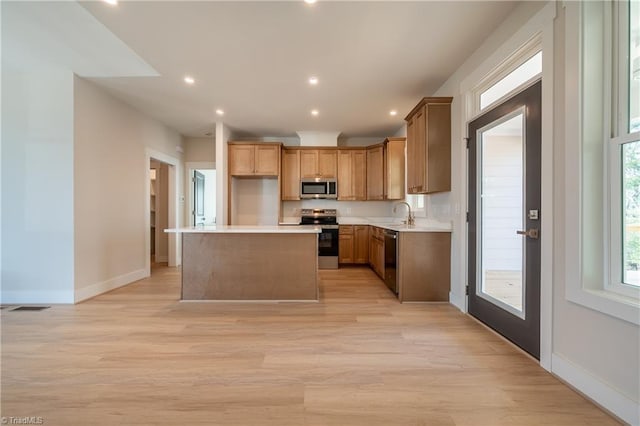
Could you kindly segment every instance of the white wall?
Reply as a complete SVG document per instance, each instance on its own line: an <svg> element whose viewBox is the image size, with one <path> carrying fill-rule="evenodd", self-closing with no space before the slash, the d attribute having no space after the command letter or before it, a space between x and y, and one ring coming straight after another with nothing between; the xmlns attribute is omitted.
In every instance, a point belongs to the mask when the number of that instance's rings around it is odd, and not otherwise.
<svg viewBox="0 0 640 426"><path fill-rule="evenodd" d="M215 144L215 139L212 137L183 137L184 157L184 162L215 162L216 151Z"/></svg>
<svg viewBox="0 0 640 426"><path fill-rule="evenodd" d="M554 126L552 144L553 164L543 171L543 176L553 176L553 212L540 212L552 216L554 238L552 244L553 269L552 278L552 300L545 301L543 294L543 311L553 309L551 328L551 360L547 366L552 372L630 423L638 423L638 402L640 394L640 340L640 332L637 326L570 302L565 297L565 211L565 175L564 138L566 121L563 116L565 83L564 76L565 58L563 34L565 27L563 3L551 4L558 10L553 29L552 51L553 69L553 79L543 81L543 92L552 88L553 110L542 114L552 113ZM501 54L507 55L514 47L511 42L520 38L523 43L527 40L524 29L527 23L545 3L523 3L449 79L433 96L453 96L452 113L452 192L427 196L427 216L453 219L454 229L452 236L452 301L463 310L465 305L464 288L466 278L466 226L465 222L466 174L466 155L463 140L466 131L464 95L470 79L480 79L500 62L486 61ZM576 161L572 158L565 161Z"/></svg>
<svg viewBox="0 0 640 426"><path fill-rule="evenodd" d="M277 225L279 220L278 213L279 202L278 179L274 178L232 178L231 191L232 213L231 224L236 225Z"/></svg>
<svg viewBox="0 0 640 426"><path fill-rule="evenodd" d="M573 155L566 157L565 152L566 134L575 135L577 128L571 128L571 121L565 118L565 86L571 83L565 79L577 80L579 75L565 75L566 70L578 70L577 66L569 60L564 48L565 39L566 13L565 8L558 8L558 17L555 24L555 68L554 115L555 119L554 134L554 210L553 215L555 235L554 243L553 302L553 370L589 396L599 399L601 403L632 424L640 424L640 328L636 325L569 301L566 295L566 247L579 247L578 241L567 241L565 231L567 224L566 215L573 207L567 192L566 164L578 161ZM578 105L567 104L568 109L578 109Z"/></svg>
<svg viewBox="0 0 640 426"><path fill-rule="evenodd" d="M145 150L149 148L182 161L175 147L181 145L181 138L179 134L110 95L89 81L76 77L74 94L75 104L75 148L74 152L75 182L75 282L76 300L81 300L141 278L145 276L146 249L145 234L148 217L147 204L148 181L147 176L149 166ZM182 182L177 187L179 199L182 195ZM177 217L177 223L182 223L182 217ZM184 175L180 170L178 176Z"/></svg>
<svg viewBox="0 0 640 426"><path fill-rule="evenodd" d="M73 74L68 71L49 70L31 73L12 71L3 62L2 79L2 240L2 303L73 303L74 264L74 201L73 184L74 180L73 121Z"/></svg>
<svg viewBox="0 0 640 426"><path fill-rule="evenodd" d="M389 217L394 215L392 212L395 202L387 201L348 201L326 200L318 200L282 201L282 209L283 221L291 220L300 218L300 209L324 208L337 210L338 218L343 217ZM397 214L406 216L406 212L403 210Z"/></svg>

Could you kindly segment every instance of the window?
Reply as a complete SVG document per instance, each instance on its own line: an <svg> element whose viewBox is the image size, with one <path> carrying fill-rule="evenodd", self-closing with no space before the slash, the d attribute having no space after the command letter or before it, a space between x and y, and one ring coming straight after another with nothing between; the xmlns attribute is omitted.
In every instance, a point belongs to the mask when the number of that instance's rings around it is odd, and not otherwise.
<svg viewBox="0 0 640 426"><path fill-rule="evenodd" d="M532 81L542 73L542 51L539 51L507 75L480 94L480 109L482 110L513 93L521 87Z"/></svg>
<svg viewBox="0 0 640 426"><path fill-rule="evenodd" d="M605 130L609 136L609 189L613 195L611 199L616 201L611 206L609 230L611 235L610 242L617 247L610 247L610 278L605 289L638 299L640 287L640 69L640 22L639 3L635 1L612 3L610 13L612 23L611 38L616 46L611 53L611 62L613 66L611 72L611 113L610 128Z"/></svg>
<svg viewBox="0 0 640 426"><path fill-rule="evenodd" d="M640 135L638 119L640 104L639 83L635 69L638 55L639 28L638 1L620 1L616 2L578 2L567 6L566 66L567 72L565 76L567 106L565 114L568 123L575 122L580 132L572 125L567 126L567 147L574 145L576 157L569 153L566 158L567 178L566 257L568 274L578 274L577 280L567 274L567 299L636 324L640 323L640 169ZM572 158L579 158L578 165L572 164Z"/></svg>

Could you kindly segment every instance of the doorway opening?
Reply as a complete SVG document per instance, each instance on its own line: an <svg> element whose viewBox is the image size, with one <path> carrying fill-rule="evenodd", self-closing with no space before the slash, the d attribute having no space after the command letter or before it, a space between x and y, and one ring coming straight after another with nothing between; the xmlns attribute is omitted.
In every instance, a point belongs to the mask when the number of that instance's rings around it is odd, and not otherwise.
<svg viewBox="0 0 640 426"><path fill-rule="evenodd" d="M197 226L210 226L216 224L216 169L195 169L190 172L191 176L192 189L191 216L192 225Z"/></svg>
<svg viewBox="0 0 640 426"><path fill-rule="evenodd" d="M150 242L149 246L151 271L157 266L167 266L169 259L169 236L163 231L169 227L169 199L170 171L171 165L155 159L151 158L149 162L149 173L150 177L149 184L149 195L150 193L149 206Z"/></svg>
<svg viewBox="0 0 640 426"><path fill-rule="evenodd" d="M468 125L469 143L469 160L468 268L468 312L538 359L540 355L540 271L541 249L540 243L541 193L541 80L479 116Z"/></svg>

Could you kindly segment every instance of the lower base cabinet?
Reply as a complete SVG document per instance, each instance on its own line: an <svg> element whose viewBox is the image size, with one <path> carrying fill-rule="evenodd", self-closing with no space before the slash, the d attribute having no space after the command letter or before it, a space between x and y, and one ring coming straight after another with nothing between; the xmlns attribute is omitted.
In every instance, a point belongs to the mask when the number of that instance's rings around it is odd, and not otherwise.
<svg viewBox="0 0 640 426"><path fill-rule="evenodd" d="M399 237L397 266L398 270L399 290L398 298L402 302L448 301L450 292L451 236L450 232L400 232Z"/></svg>
<svg viewBox="0 0 640 426"><path fill-rule="evenodd" d="M398 297L401 302L419 302L448 301L450 292L451 236L450 232L399 232L398 237L397 261L398 279ZM339 264L368 264L375 273L383 280L385 276L385 254L384 229L376 226L360 225L340 225L339 232Z"/></svg>
<svg viewBox="0 0 640 426"><path fill-rule="evenodd" d="M340 225L339 230L339 264L367 264L369 260L369 225Z"/></svg>
<svg viewBox="0 0 640 426"><path fill-rule="evenodd" d="M384 229L374 226L370 226L369 251L369 264L379 277L384 280L385 273L384 260Z"/></svg>

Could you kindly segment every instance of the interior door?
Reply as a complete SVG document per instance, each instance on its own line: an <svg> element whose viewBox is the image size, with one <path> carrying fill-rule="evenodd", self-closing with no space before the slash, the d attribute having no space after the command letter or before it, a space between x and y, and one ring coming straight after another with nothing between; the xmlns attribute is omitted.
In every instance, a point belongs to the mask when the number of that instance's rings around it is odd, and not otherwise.
<svg viewBox="0 0 640 426"><path fill-rule="evenodd" d="M205 221L206 221L204 205L205 195L205 178L204 174L198 171L194 171L193 179L194 191L194 202L193 211L194 225L204 225Z"/></svg>
<svg viewBox="0 0 640 426"><path fill-rule="evenodd" d="M540 335L540 239L541 121L541 81L538 82L480 116L468 124L469 146L469 215L468 219L469 279L468 312L534 356L539 359Z"/></svg>

